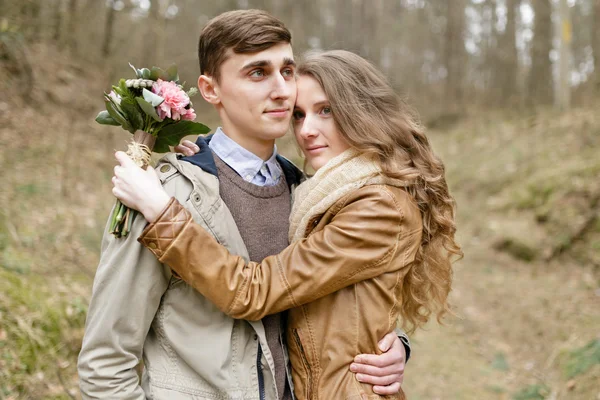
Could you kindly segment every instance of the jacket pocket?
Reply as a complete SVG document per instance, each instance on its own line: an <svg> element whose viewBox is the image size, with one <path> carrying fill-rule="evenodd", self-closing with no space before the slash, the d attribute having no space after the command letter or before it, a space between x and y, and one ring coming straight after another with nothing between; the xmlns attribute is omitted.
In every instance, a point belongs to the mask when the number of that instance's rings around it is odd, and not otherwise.
<svg viewBox="0 0 600 400"><path fill-rule="evenodd" d="M307 354L303 345L299 329L293 329L293 335L294 341L299 353L301 361L306 373L307 378L305 384L305 391L307 399L312 399L313 376L311 366L308 359Z"/></svg>

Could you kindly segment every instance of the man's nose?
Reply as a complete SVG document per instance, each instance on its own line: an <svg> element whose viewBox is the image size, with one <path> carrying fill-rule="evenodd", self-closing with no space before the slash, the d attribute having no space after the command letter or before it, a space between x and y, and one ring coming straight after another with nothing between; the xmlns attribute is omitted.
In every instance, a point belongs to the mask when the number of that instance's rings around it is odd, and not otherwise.
<svg viewBox="0 0 600 400"><path fill-rule="evenodd" d="M285 78L281 73L277 73L275 77L274 86L271 96L274 99L282 99L286 100L290 98L292 94L294 89L293 84L290 80L285 79Z"/></svg>

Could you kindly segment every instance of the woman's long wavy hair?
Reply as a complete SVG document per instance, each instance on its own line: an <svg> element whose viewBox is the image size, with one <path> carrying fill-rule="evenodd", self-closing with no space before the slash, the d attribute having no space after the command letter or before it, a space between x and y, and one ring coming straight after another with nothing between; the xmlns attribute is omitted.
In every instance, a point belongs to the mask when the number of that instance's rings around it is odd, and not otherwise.
<svg viewBox="0 0 600 400"><path fill-rule="evenodd" d="M333 118L341 134L352 147L373 157L380 162L383 171L387 176L408 182L407 190L416 201L421 212L423 227L422 242L412 267L405 277L400 312L405 330L412 331L427 322L433 313L439 321L450 309L448 298L452 282L452 258L461 258L463 253L455 240L455 202L447 187L444 164L434 153L416 115L395 92L382 73L366 60L351 52L340 50L306 54L298 68L298 75L311 77L318 81L330 102Z"/></svg>

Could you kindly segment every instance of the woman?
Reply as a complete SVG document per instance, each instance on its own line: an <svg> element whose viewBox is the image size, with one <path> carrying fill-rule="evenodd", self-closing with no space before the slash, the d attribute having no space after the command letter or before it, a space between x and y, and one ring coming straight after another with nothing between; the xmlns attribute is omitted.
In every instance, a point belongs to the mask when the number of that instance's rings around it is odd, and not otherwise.
<svg viewBox="0 0 600 400"><path fill-rule="evenodd" d="M138 240L191 285L232 317L252 320L289 309L286 334L293 374L294 391L298 399L342 399L379 398L368 385L360 384L347 367L356 353L378 353L377 340L394 327L398 318L411 330L425 323L433 313L440 319L448 309L447 298L451 285L451 257L463 254L455 241L454 204L445 181L443 164L434 154L424 133L380 72L360 56L344 51L331 51L309 56L298 68L298 95L294 112L293 129L299 145L316 174L296 189L290 223L290 246L279 254L254 263L232 255L197 224L176 200L167 198L157 179L153 181L154 192L138 193L149 184L132 178L121 168L113 180L116 188L112 191L128 206L142 210L150 224ZM386 398L405 398L402 392L395 397Z"/></svg>

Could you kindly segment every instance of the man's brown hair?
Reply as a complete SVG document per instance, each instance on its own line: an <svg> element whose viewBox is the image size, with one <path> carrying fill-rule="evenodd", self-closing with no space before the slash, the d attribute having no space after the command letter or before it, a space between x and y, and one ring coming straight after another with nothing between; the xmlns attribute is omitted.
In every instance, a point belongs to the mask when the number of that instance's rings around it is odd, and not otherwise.
<svg viewBox="0 0 600 400"><path fill-rule="evenodd" d="M220 66L227 60L229 48L235 53L252 53L262 51L281 43L291 43L291 34L282 22L265 11L253 10L238 10L226 12L212 19L203 29L199 37L198 52L199 65L201 74L212 76L218 81L220 76Z"/></svg>

